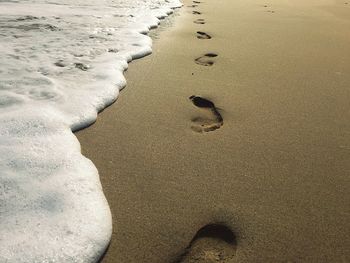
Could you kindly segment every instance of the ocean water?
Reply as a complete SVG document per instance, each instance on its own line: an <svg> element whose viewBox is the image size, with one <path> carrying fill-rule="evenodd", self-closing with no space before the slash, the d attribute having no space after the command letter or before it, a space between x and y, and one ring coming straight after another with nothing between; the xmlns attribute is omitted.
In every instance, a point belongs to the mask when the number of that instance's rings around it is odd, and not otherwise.
<svg viewBox="0 0 350 263"><path fill-rule="evenodd" d="M103 194L97 171L93 163L81 154L79 143L72 131L85 127L95 121L98 111L115 101L119 92L125 85L123 74L130 60L141 57L151 52L151 39L144 34L158 24L160 18L170 14L173 8L181 6L178 0L0 0L0 49L1 53L0 66L0 262L96 262L109 244L112 228L110 210Z"/></svg>

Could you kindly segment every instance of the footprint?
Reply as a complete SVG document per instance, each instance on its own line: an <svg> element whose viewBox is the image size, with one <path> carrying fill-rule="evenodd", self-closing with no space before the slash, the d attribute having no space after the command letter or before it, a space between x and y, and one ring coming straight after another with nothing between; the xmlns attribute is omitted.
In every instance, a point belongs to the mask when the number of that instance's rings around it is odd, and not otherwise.
<svg viewBox="0 0 350 263"><path fill-rule="evenodd" d="M275 13L275 11L273 10L268 10L265 12ZM264 5L262 6L265 8L271 7L272 6Z"/></svg>
<svg viewBox="0 0 350 263"><path fill-rule="evenodd" d="M203 19L197 19L194 21L192 21L196 24L205 24L205 20Z"/></svg>
<svg viewBox="0 0 350 263"><path fill-rule="evenodd" d="M192 14L198 15L203 14L201 12L197 11L192 11Z"/></svg>
<svg viewBox="0 0 350 263"><path fill-rule="evenodd" d="M193 3L198 4L202 2L199 1L193 1Z"/></svg>
<svg viewBox="0 0 350 263"><path fill-rule="evenodd" d="M193 131L201 133L204 132L208 132L213 131L220 128L223 124L223 119L221 115L218 111L213 102L207 99L197 96L193 95L189 97L189 98L195 106L201 109L201 116L192 119L192 125L191 127Z"/></svg>
<svg viewBox="0 0 350 263"><path fill-rule="evenodd" d="M218 55L214 53L208 53L204 55L195 59L195 63L199 64L197 65L207 66L211 66L215 63L214 62L211 58L217 57Z"/></svg>
<svg viewBox="0 0 350 263"><path fill-rule="evenodd" d="M204 32L200 31L197 31L197 38L200 39L211 39L212 37L208 34Z"/></svg>
<svg viewBox="0 0 350 263"><path fill-rule="evenodd" d="M227 227L223 225L219 224L209 224L200 229L192 240L189 245L185 251L174 263L198 263L231 262L234 257L236 253L237 243L235 234Z"/></svg>
<svg viewBox="0 0 350 263"><path fill-rule="evenodd" d="M198 6L197 4L195 4L191 5L187 6L187 7L194 8Z"/></svg>

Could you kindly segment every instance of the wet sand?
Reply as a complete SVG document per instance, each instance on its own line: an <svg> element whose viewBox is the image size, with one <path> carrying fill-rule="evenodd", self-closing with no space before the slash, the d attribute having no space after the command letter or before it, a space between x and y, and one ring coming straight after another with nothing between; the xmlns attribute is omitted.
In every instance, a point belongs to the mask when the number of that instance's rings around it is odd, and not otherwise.
<svg viewBox="0 0 350 263"><path fill-rule="evenodd" d="M206 0L199 3L185 0L183 8L152 34L154 38L153 55L132 62L126 74L127 86L121 93L116 103L102 112L94 125L76 134L82 145L82 152L94 162L99 171L103 188L113 214L114 229L110 247L102 262L124 263L207 262L349 262L350 197L349 192L350 156L350 5L340 1L323 0L315 1Z"/></svg>

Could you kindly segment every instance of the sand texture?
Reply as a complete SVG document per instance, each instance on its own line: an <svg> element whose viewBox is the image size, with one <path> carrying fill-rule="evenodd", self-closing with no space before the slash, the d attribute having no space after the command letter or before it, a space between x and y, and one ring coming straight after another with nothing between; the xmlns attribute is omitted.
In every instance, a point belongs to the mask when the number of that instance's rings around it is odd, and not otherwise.
<svg viewBox="0 0 350 263"><path fill-rule="evenodd" d="M116 103L102 112L94 125L77 133L84 154L94 162L99 171L104 190L113 214L114 230L110 247L102 262L107 263L243 262L350 262L350 205L349 185L350 167L350 6L342 1L320 0L271 1L252 0L186 1L184 7L151 34L154 39L153 55L133 62L126 73L127 84Z"/></svg>

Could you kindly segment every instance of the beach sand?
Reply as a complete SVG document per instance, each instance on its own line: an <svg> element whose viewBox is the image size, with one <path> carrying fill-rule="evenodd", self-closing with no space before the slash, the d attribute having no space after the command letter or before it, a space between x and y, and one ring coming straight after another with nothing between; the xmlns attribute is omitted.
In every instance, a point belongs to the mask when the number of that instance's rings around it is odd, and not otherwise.
<svg viewBox="0 0 350 263"><path fill-rule="evenodd" d="M320 0L270 1L254 0L220 1L206 0L196 3L186 0L183 7L151 34L154 39L153 54L131 63L126 75L127 85L115 104L103 111L94 125L76 134L82 146L82 153L92 160L98 169L103 187L113 215L114 229L110 246L102 262L120 263L211 262L350 262L349 216L350 134L350 6L342 1ZM192 94L207 99L215 104L215 108L197 107L204 105L189 99Z"/></svg>

